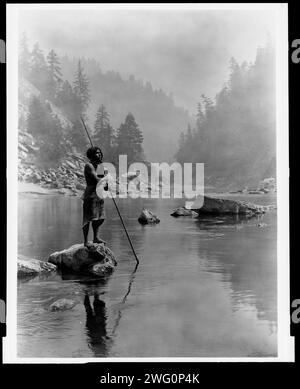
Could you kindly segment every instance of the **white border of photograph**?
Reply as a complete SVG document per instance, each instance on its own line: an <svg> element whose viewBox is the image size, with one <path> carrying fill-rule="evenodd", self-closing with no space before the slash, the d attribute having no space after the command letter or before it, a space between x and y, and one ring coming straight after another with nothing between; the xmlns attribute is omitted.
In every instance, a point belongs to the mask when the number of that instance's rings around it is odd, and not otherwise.
<svg viewBox="0 0 300 389"><path fill-rule="evenodd" d="M136 361L173 362L273 362L294 361L294 340L290 335L289 282L289 175L288 140L288 6L285 2L277 4L10 4L6 5L7 13L7 159L7 204L9 211L9 215L7 227L7 337L3 339L3 363L72 363L101 362L132 362ZM17 357L17 254L18 240L17 221L18 187L17 175L18 151L18 19L18 10L77 9L91 10L96 9L152 9L160 9L194 10L204 9L217 10L267 10L274 13L274 17L276 21L276 128L277 138L277 184L278 216L277 265L278 327L278 356L267 358L127 358L23 358Z"/></svg>

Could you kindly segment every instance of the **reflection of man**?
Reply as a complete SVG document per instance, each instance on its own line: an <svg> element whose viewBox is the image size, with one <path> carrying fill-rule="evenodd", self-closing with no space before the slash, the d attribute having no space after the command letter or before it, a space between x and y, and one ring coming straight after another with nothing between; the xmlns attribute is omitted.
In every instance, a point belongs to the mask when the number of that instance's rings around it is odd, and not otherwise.
<svg viewBox="0 0 300 389"><path fill-rule="evenodd" d="M90 222L92 223L93 233L93 243L106 243L98 235L99 228L103 223L105 219L104 200L98 197L96 191L96 187L98 183L104 176L104 170L102 174L97 174L96 172L99 165L102 164L103 155L99 147L92 147L88 149L86 154L90 162L86 164L84 170L84 174L86 181L86 188L83 195L83 220L82 227L84 238L84 245L87 246L88 244L88 238L89 226Z"/></svg>
<svg viewBox="0 0 300 389"><path fill-rule="evenodd" d="M94 351L96 356L105 356L107 352L107 341L110 339L107 337L106 324L107 319L106 314L106 309L105 302L99 299L98 293L95 293L94 296L93 308L92 308L88 294L86 294L84 300L84 304L86 311L86 323L87 333L91 340L90 344Z"/></svg>

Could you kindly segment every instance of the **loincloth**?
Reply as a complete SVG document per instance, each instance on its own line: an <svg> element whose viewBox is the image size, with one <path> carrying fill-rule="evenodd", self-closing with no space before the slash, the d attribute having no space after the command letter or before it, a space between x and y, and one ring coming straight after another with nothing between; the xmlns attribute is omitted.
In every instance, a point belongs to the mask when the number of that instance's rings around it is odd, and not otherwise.
<svg viewBox="0 0 300 389"><path fill-rule="evenodd" d="M83 201L83 220L82 224L83 226L91 221L104 219L106 218L104 206L104 200L99 198L96 193L92 193L87 196L84 196Z"/></svg>

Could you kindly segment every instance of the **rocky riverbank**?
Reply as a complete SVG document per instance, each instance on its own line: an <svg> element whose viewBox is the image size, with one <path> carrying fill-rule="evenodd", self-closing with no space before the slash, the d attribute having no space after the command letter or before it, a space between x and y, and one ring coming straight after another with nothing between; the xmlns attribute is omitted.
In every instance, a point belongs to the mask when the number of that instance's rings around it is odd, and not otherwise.
<svg viewBox="0 0 300 389"><path fill-rule="evenodd" d="M38 148L33 136L25 131L19 130L18 157L18 181L22 184L34 184L46 190L54 189L61 194L77 196L81 194L85 187L85 182L83 172L84 166L87 161L85 157L77 153L67 153L63 159L54 167L44 168L39 166L37 159Z"/></svg>

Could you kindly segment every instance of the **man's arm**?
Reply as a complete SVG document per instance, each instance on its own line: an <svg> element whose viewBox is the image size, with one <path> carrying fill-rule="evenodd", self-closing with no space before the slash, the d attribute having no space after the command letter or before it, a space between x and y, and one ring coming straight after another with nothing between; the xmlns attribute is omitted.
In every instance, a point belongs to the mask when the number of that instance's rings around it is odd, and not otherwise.
<svg viewBox="0 0 300 389"><path fill-rule="evenodd" d="M101 184L105 184L104 189L106 192L108 189L108 184L109 178L106 174L105 176L99 179L99 182L100 180Z"/></svg>
<svg viewBox="0 0 300 389"><path fill-rule="evenodd" d="M100 179L97 175L95 170L92 164L87 163L85 166L85 174L92 180L94 184L97 184Z"/></svg>

